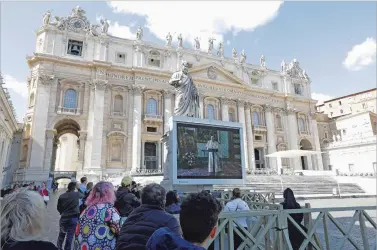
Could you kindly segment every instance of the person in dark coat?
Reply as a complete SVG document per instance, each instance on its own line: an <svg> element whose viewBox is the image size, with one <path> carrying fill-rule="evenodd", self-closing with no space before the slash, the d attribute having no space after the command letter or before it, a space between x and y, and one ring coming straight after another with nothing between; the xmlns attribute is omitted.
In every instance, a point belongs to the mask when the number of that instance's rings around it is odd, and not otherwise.
<svg viewBox="0 0 377 250"><path fill-rule="evenodd" d="M177 219L172 215L165 212L164 209L166 193L165 189L161 185L155 184L149 184L142 189L141 196L141 201L142 205L138 208L134 209L122 226L116 245L116 250L145 250L146 244L150 237L157 229L165 227L177 235L181 235L180 226Z"/></svg>
<svg viewBox="0 0 377 250"><path fill-rule="evenodd" d="M300 232L292 222L288 219L288 228L289 236L292 246L293 250L299 249L305 239L304 235ZM284 202L280 204L283 205L283 209L301 209L301 207L299 203L297 203L293 192L290 188L288 188L283 192ZM290 214L290 215L301 228L307 233L307 229L300 223L303 221L303 213L300 213L296 214Z"/></svg>
<svg viewBox="0 0 377 250"><path fill-rule="evenodd" d="M64 250L70 250L72 247L72 242L80 213L79 208L79 200L85 196L80 192L75 192L76 182L71 182L68 184L68 188L67 192L61 195L58 200L57 209L61 216L59 223L60 229L57 244L59 250L63 249L63 243L65 239L65 243Z"/></svg>
<svg viewBox="0 0 377 250"><path fill-rule="evenodd" d="M119 187L116 193L116 196L115 207L119 212L119 213L122 218L121 223L122 225L132 211L136 208L140 206L140 202L136 196L131 192L130 187L132 182L132 178L130 176L126 176L122 179L121 183L121 187Z"/></svg>
<svg viewBox="0 0 377 250"><path fill-rule="evenodd" d="M180 217L180 223L184 239L183 239L178 235L172 232L167 228L161 228L155 231L148 241L146 248L148 250L176 250L180 249L195 250L204 250L209 239L214 237L216 233L217 227L218 216L222 209L220 202L210 194L207 192L201 192L196 194L190 194L183 202L181 206Z"/></svg>
<svg viewBox="0 0 377 250"><path fill-rule="evenodd" d="M84 197L83 197L81 205L79 206L80 214L84 211L87 206L85 203L90 193L93 188L94 185L93 182L89 182L86 187L86 190L84 194Z"/></svg>
<svg viewBox="0 0 377 250"><path fill-rule="evenodd" d="M179 214L180 210L181 210L179 201L179 197L177 193L173 191L169 191L166 196L166 200L165 211L171 214Z"/></svg>

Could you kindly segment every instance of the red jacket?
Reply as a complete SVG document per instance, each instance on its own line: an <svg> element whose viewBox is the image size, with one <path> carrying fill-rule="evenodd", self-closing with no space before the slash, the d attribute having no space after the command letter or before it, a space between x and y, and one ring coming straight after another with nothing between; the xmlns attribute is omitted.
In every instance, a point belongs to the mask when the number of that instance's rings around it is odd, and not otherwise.
<svg viewBox="0 0 377 250"><path fill-rule="evenodd" d="M40 190L39 192L41 196L49 196L49 193L47 189L42 189L44 190Z"/></svg>

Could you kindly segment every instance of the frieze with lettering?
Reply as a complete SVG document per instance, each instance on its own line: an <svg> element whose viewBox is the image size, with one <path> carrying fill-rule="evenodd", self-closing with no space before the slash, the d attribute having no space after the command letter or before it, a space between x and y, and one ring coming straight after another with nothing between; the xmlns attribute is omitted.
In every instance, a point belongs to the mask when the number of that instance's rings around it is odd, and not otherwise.
<svg viewBox="0 0 377 250"><path fill-rule="evenodd" d="M156 83L168 84L168 79L162 79L150 77L144 76L135 76L135 81L141 81L145 82L146 81Z"/></svg>
<svg viewBox="0 0 377 250"><path fill-rule="evenodd" d="M106 72L106 77L109 79L123 80L128 81L132 81L134 80L134 76L125 75L111 72Z"/></svg>

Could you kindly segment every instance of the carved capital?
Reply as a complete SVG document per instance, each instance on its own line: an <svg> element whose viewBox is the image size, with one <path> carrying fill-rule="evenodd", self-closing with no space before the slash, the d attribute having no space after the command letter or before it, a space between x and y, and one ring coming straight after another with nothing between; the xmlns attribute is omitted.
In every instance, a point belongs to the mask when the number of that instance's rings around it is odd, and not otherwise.
<svg viewBox="0 0 377 250"><path fill-rule="evenodd" d="M294 108L287 108L285 111L287 115L293 115L297 113L298 111Z"/></svg>
<svg viewBox="0 0 377 250"><path fill-rule="evenodd" d="M231 100L228 98L223 96L221 97L220 98L221 104L224 105L229 105L229 104Z"/></svg>
<svg viewBox="0 0 377 250"><path fill-rule="evenodd" d="M141 95L145 88L145 86L141 85L134 85L133 84L132 89L135 95L136 94Z"/></svg>
<svg viewBox="0 0 377 250"><path fill-rule="evenodd" d="M106 89L108 85L108 81L106 80L98 79L94 79L93 82L93 89L96 90L106 90Z"/></svg>
<svg viewBox="0 0 377 250"><path fill-rule="evenodd" d="M38 78L38 83L42 85L49 85L53 83L55 78L55 76L53 75L39 75Z"/></svg>
<svg viewBox="0 0 377 250"><path fill-rule="evenodd" d="M275 108L273 106L266 104L267 105L263 105L263 108L265 112L273 112Z"/></svg>
<svg viewBox="0 0 377 250"><path fill-rule="evenodd" d="M198 93L200 99L203 100L206 96L204 93Z"/></svg>
<svg viewBox="0 0 377 250"><path fill-rule="evenodd" d="M46 130L46 138L49 139L53 139L57 133L58 132L54 129L50 130Z"/></svg>
<svg viewBox="0 0 377 250"><path fill-rule="evenodd" d="M87 136L87 132L85 131L79 131L79 140L86 140Z"/></svg>
<svg viewBox="0 0 377 250"><path fill-rule="evenodd" d="M164 96L164 97L168 98L172 98L174 94L174 91L170 90L163 90L162 92Z"/></svg>
<svg viewBox="0 0 377 250"><path fill-rule="evenodd" d="M245 101L240 99L238 99L237 102L237 106L240 107L244 107L245 105Z"/></svg>
<svg viewBox="0 0 377 250"><path fill-rule="evenodd" d="M248 102L245 102L245 109L251 109L252 108L253 104Z"/></svg>

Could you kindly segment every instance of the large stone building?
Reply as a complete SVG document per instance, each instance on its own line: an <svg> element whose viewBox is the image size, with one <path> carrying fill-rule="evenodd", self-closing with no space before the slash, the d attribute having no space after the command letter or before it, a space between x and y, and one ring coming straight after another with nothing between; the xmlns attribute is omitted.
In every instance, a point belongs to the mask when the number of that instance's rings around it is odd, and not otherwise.
<svg viewBox="0 0 377 250"><path fill-rule="evenodd" d="M3 87L4 82L2 77L0 74L0 174L0 188L7 184L9 184L2 180L5 180L8 173L14 172L17 168L19 163L18 158L16 159L12 158L10 153L15 144L19 146L15 148L20 148L20 138L13 136L19 129L19 125L16 120L14 109L11 101L9 93L7 89ZM16 155L18 151L15 149L14 154Z"/></svg>
<svg viewBox="0 0 377 250"><path fill-rule="evenodd" d="M376 145L377 125L376 104L376 97L377 89L373 89L360 92L326 101L322 104L317 106L317 110L321 113L317 115L319 135L321 143L321 151L323 151L323 163L324 169L336 171L340 174L353 175L370 175L375 174L377 170L376 161Z"/></svg>
<svg viewBox="0 0 377 250"><path fill-rule="evenodd" d="M179 69L183 60L189 62L191 75L200 92L201 118L239 122L244 125L245 161L247 170L254 171L258 169L276 167L274 161L267 162L265 155L279 150L296 149L321 150L315 116L315 100L311 100L311 80L295 58L287 65L283 60L280 70L268 69L263 55L257 65L247 63L244 51L239 54L233 49L231 58L225 57L223 43L217 48L213 48L213 40L208 41L209 51L201 51L199 42L192 48L183 47L182 37L178 37L178 46L172 45L172 37L168 33L166 44L162 46L149 43L143 40L142 28L138 28L135 40L123 39L109 35L107 20L101 21L101 27L91 24L87 19L84 10L76 6L68 17L56 17L54 22L50 22L50 12L45 13L42 27L37 30L36 53L26 58L30 69L30 77L28 82L29 102L25 120L25 139L22 148L23 155L20 168L17 172L17 180L45 180L51 170L64 169L56 159L62 148L62 136L70 134L76 138L77 153L67 157L75 157L75 167L69 169L77 171L77 176L86 175L94 180L130 171L134 174L162 171L164 149L160 140L167 129L167 123L174 110L174 92L168 81L173 72ZM283 159L283 167L294 169L323 169L321 156L314 156L304 161Z"/></svg>

